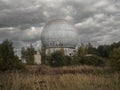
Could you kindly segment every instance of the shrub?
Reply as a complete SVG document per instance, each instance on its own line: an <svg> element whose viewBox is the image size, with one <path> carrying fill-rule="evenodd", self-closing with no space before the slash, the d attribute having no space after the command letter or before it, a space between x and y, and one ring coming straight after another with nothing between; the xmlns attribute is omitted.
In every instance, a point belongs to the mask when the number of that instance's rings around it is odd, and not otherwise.
<svg viewBox="0 0 120 90"><path fill-rule="evenodd" d="M92 56L85 56L81 58L80 63L81 64L85 65L89 65L100 66L104 64L104 59L100 57L94 55Z"/></svg>
<svg viewBox="0 0 120 90"><path fill-rule="evenodd" d="M113 70L117 70L120 71L120 46L119 48L115 48L111 53L109 56L108 64Z"/></svg>
<svg viewBox="0 0 120 90"><path fill-rule="evenodd" d="M65 55L65 63L68 67L68 65L72 65L72 60L71 56L69 56Z"/></svg>
<svg viewBox="0 0 120 90"><path fill-rule="evenodd" d="M50 66L54 67L58 67L66 65L65 64L65 58L61 51L56 51L51 54L49 62Z"/></svg>
<svg viewBox="0 0 120 90"><path fill-rule="evenodd" d="M11 42L7 40L5 40L5 42L4 40L2 44L0 44L0 70L3 71L8 70L19 69L23 69L24 67L23 63L19 60L19 58L14 54L13 45L12 47L12 42Z"/></svg>

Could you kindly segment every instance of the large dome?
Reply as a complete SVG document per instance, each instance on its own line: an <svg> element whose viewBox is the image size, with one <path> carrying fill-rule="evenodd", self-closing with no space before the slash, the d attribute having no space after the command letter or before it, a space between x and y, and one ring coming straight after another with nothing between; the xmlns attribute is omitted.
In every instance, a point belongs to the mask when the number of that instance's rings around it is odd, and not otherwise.
<svg viewBox="0 0 120 90"><path fill-rule="evenodd" d="M61 47L61 46L65 48L75 48L77 44L78 38L78 36L76 30L74 26L68 22L64 20L60 20L62 19L58 20L55 20L48 22L46 26L44 28L41 35L41 38L43 46L56 48L57 47Z"/></svg>

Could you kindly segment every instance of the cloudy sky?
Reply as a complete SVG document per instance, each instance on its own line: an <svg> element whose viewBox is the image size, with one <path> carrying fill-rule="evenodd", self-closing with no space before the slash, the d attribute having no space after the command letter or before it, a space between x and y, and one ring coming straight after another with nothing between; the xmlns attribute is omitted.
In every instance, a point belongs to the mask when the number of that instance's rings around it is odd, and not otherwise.
<svg viewBox="0 0 120 90"><path fill-rule="evenodd" d="M97 46L103 44L111 44L111 43L120 41L120 0L0 0L0 42L7 38L13 41L16 48L21 48L22 46L26 46L27 44L32 43L35 47L39 47L41 45L40 36L42 30L47 22L53 19L65 19L72 23L74 23L75 28L76 27L79 34L79 41L83 43L87 43L90 42L95 46ZM27 42L29 43L24 43Z"/></svg>

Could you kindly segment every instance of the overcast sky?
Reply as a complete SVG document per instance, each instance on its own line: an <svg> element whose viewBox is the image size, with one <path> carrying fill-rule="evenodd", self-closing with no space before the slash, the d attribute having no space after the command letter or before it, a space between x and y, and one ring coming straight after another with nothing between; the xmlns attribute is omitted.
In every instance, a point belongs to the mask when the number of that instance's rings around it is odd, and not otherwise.
<svg viewBox="0 0 120 90"><path fill-rule="evenodd" d="M111 43L120 41L120 0L0 0L0 43L3 40L8 38L14 42L14 46L18 48L27 45L25 42L33 43L36 47L39 47L41 43L40 39L40 35L42 30L47 22L53 19L65 19L74 24L74 25L77 29L79 34L79 41L83 43L87 43L89 42L96 46L103 44L111 44Z"/></svg>

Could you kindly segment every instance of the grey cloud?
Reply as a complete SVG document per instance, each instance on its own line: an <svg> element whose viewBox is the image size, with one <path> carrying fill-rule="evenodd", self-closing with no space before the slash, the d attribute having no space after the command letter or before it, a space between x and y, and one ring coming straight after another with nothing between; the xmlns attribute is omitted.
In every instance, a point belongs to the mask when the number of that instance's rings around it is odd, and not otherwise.
<svg viewBox="0 0 120 90"><path fill-rule="evenodd" d="M119 41L120 35L119 37L120 25L120 1L118 0L28 0L0 0L0 40L2 40L6 38L8 38L14 41L16 46L24 46L26 41L28 41L34 43L34 46L39 46L40 44L40 37L41 31L45 24L49 21L53 19L65 19L69 21L70 22L75 23L75 27L77 28L79 35L79 42L81 42L85 43L90 42L94 44L96 46L100 44L109 44L116 41ZM10 31L9 27L13 27L15 29L12 31ZM35 27L35 30L31 30L34 29ZM17 43L19 42L20 44Z"/></svg>

